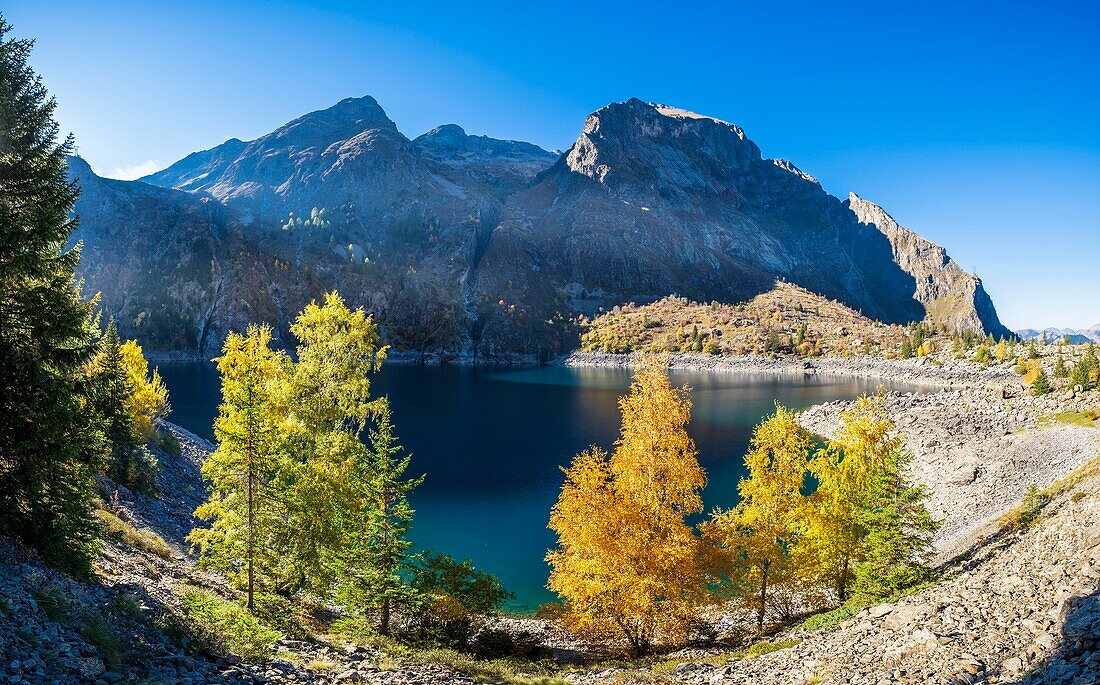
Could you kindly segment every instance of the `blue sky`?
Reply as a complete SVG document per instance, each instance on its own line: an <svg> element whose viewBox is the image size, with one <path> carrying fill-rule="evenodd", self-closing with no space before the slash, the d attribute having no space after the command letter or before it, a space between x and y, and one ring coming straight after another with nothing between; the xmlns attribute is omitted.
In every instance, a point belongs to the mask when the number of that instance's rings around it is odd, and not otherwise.
<svg viewBox="0 0 1100 685"><path fill-rule="evenodd" d="M211 147L230 137L252 139L305 112L328 106L347 96L373 94L404 133L413 137L441 123L459 123L470 132L534 142L550 149L567 149L579 132L586 114L609 102L634 97L671 104L741 124L767 156L789 158L842 198L850 190L885 207L899 222L942 244L965 269L978 271L1009 327L1100 324L1100 50L1100 4L1083 2L897 3L646 3L481 3L363 2L66 2L7 0L3 13L19 35L38 39L32 61L58 99L61 125L75 134L82 155L103 174L125 178L163 167L192 151Z"/></svg>

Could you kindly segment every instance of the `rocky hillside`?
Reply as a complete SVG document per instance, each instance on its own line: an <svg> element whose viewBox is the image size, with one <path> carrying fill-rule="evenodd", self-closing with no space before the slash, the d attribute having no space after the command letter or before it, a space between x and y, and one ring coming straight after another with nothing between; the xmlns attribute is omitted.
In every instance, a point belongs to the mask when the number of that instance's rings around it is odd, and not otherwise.
<svg viewBox="0 0 1100 685"><path fill-rule="evenodd" d="M97 179L81 161L73 161L73 175L87 188L75 211L84 218L78 235L91 247L83 264L90 289L103 291L106 308L120 319L123 335L139 335L152 347L209 355L226 330L260 318L284 329L288 311L332 287L380 316L392 343L408 351L472 356L546 358L576 346L575 316L631 301L650 302L674 293L699 301L741 302L768 291L778 277L886 324L930 320L938 326L1007 335L979 280L961 270L940 247L899 226L881 209L854 196L845 202L826 193L813 177L784 160L766 159L739 126L639 99L610 105L590 115L577 142L562 156L526 143L469 135L456 125L444 125L410 141L371 97L345 99L328 109L307 114L254 141L232 140L188 157L136 183Z"/></svg>
<svg viewBox="0 0 1100 685"><path fill-rule="evenodd" d="M784 282L776 282L773 288L741 304L699 303L674 295L647 304L625 303L590 320L582 319L581 351L621 353L635 351L701 353L713 355L741 355L779 352L815 356L836 356L872 353L892 353L909 334L907 327L879 323L838 302L826 299L803 288Z"/></svg>

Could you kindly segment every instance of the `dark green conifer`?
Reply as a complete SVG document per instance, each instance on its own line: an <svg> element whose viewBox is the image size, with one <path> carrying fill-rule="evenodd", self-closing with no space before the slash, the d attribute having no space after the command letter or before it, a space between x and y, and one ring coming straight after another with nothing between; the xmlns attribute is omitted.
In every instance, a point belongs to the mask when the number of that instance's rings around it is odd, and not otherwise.
<svg viewBox="0 0 1100 685"><path fill-rule="evenodd" d="M92 509L95 470L101 465L103 441L89 417L84 370L94 350L93 302L83 299L73 274L80 257L79 246L66 248L76 220L69 217L79 189L67 179L67 157L72 149L72 137L59 140L54 114L56 104L27 62L33 41L9 38L11 27L0 17L0 375L4 386L0 396L0 529L39 549L47 560L71 571L87 571L98 533Z"/></svg>

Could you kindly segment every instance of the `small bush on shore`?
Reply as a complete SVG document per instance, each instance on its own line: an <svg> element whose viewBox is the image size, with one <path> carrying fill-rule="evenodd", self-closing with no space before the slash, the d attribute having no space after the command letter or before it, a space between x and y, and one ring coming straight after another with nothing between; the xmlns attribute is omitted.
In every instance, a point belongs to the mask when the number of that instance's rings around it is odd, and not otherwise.
<svg viewBox="0 0 1100 685"><path fill-rule="evenodd" d="M181 591L180 604L185 620L187 632L197 641L203 651L218 654L232 653L248 661L263 661L271 658L273 645L279 637L279 633L265 626L254 616L238 604L224 600L209 592L194 587Z"/></svg>

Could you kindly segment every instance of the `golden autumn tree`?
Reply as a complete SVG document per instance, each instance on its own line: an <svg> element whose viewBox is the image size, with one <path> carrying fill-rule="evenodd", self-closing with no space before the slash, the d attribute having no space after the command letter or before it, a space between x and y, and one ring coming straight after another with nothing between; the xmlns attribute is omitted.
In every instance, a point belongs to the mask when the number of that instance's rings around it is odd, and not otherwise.
<svg viewBox="0 0 1100 685"><path fill-rule="evenodd" d="M156 368L150 373L148 363L139 344L134 339L120 345L121 365L125 373L129 390L126 406L132 420L135 437L141 442L148 442L156 435L155 422L169 413L168 391Z"/></svg>
<svg viewBox="0 0 1100 685"><path fill-rule="evenodd" d="M745 462L749 474L737 484L741 500L735 508L716 512L710 521L703 526L705 537L725 553L727 570L739 579L749 603L755 610L758 630L762 630L770 599L769 592L775 587L791 584L800 571L800 562L804 557L800 552L798 544L803 526L805 507L802 488L813 443L812 435L798 424L793 412L777 403L775 413L755 428Z"/></svg>
<svg viewBox="0 0 1100 685"><path fill-rule="evenodd" d="M692 410L687 388L673 389L667 374L667 358L640 358L629 394L621 398L622 424L620 437L611 456L594 447L579 454L565 471L566 479L548 526L558 534L558 547L546 556L552 568L548 586L564 599L566 625L587 637L623 639L634 656L647 653L656 645L684 640L706 594L707 570L702 543L684 518L702 511L700 492L705 483L705 473L697 461L695 445L685 430Z"/></svg>
<svg viewBox="0 0 1100 685"><path fill-rule="evenodd" d="M879 396L864 396L860 397L854 408L841 414L841 425L827 447L816 454L809 462L809 470L819 484L813 496L813 505L807 518L807 542L812 544L826 576L841 601L848 599L856 568L866 554L866 512L877 505L874 501L875 485L883 473L891 470L894 457L902 453L902 439L894 433L894 424L887 415Z"/></svg>

